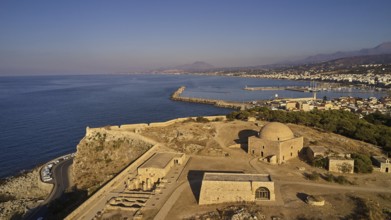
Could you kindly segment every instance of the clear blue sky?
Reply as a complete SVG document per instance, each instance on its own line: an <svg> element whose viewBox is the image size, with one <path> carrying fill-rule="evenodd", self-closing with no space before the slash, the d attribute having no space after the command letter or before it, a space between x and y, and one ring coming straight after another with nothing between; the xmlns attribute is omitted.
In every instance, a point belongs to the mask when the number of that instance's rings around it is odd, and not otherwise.
<svg viewBox="0 0 391 220"><path fill-rule="evenodd" d="M224 0L138 1L96 0L58 1L0 0L0 75L27 74L61 74L125 72L204 61L217 66L234 66L267 64L287 60L297 59L313 54L353 50L373 47L383 42L391 40L391 0L382 1L374 0L369 1L351 0L304 1L298 0L277 1L243 0Z"/></svg>

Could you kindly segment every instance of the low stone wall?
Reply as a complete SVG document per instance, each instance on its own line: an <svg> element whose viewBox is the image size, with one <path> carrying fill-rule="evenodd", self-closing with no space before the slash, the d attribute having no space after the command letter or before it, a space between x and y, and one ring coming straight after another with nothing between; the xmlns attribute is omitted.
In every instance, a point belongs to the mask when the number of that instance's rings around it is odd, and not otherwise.
<svg viewBox="0 0 391 220"><path fill-rule="evenodd" d="M155 153L157 152L160 146L159 144L156 144L127 167L120 173L111 180L109 181L95 193L86 201L75 210L69 215L65 218L67 220L80 219L84 213L87 213L87 209L89 205L93 204L94 202L105 194L109 192L114 185L120 182L124 179L129 175L129 171L135 170Z"/></svg>

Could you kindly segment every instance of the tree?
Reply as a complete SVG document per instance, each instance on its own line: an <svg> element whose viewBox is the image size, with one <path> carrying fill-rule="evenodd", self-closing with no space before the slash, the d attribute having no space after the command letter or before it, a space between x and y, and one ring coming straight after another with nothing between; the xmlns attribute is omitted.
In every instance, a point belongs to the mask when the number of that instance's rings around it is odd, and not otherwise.
<svg viewBox="0 0 391 220"><path fill-rule="evenodd" d="M369 156L362 154L355 153L357 154L352 154L352 158L354 159L354 171L358 173L370 173L373 171L372 162L369 157Z"/></svg>

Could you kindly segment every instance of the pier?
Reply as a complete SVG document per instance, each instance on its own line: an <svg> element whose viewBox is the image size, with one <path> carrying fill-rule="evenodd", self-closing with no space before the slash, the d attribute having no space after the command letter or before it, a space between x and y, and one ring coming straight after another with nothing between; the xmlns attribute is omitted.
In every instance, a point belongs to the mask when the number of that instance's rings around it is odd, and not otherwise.
<svg viewBox="0 0 391 220"><path fill-rule="evenodd" d="M221 100L211 99L198 98L186 97L181 96L181 95L184 91L186 88L185 86L181 86L179 89L174 92L171 96L171 100L178 101L196 103L213 105L217 107L228 108L239 110L243 110L251 107L250 103L240 102L233 102Z"/></svg>

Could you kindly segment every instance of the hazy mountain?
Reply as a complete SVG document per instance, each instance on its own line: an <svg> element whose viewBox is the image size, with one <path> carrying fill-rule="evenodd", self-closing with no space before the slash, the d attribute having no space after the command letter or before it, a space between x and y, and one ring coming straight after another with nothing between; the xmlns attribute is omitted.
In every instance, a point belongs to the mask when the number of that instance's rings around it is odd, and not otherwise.
<svg viewBox="0 0 391 220"><path fill-rule="evenodd" d="M209 70L217 68L216 67L208 63L200 61L198 61L190 64L186 64L173 67L161 68L157 70L153 71L155 72L170 73L180 73L191 72L204 71Z"/></svg>
<svg viewBox="0 0 391 220"><path fill-rule="evenodd" d="M391 64L391 54L382 54L380 55L374 55L358 56L341 58L324 62L316 64L312 64L315 66L335 66L340 68L354 66L354 65L373 64Z"/></svg>
<svg viewBox="0 0 391 220"><path fill-rule="evenodd" d="M198 61L191 64L188 64L177 66L174 68L177 69L189 71L204 70L212 69L216 67L208 63L200 61Z"/></svg>
<svg viewBox="0 0 391 220"><path fill-rule="evenodd" d="M373 48L363 49L357 51L343 52L340 51L335 53L329 54L319 54L312 56L310 56L303 60L298 62L299 63L316 63L328 61L346 57L354 57L359 56L374 55L387 54L391 54L391 42L385 42Z"/></svg>

